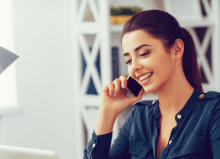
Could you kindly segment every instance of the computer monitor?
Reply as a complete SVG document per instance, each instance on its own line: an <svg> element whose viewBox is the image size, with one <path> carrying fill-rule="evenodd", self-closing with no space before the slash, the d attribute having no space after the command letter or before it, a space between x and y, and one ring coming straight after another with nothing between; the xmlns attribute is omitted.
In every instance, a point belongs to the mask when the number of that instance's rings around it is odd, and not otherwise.
<svg viewBox="0 0 220 159"><path fill-rule="evenodd" d="M3 159L58 159L57 155L53 151L43 150L27 148L17 147L12 146L0 145L0 158Z"/></svg>

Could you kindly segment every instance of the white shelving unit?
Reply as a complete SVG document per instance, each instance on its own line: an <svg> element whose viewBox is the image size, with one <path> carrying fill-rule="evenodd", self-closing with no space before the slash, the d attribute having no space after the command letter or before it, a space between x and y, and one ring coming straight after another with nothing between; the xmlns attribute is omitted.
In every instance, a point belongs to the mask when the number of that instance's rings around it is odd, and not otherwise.
<svg viewBox="0 0 220 159"><path fill-rule="evenodd" d="M78 145L79 158L82 158L85 145L91 137L91 135L95 127L96 116L98 111L100 98L100 93L102 88L108 81L112 80L111 51L111 45L119 47L119 52L121 52L120 41L111 40L116 36L120 35L123 28L123 26L109 26L109 0L81 0L80 4L78 0L72 0L72 5L74 5L75 9L72 13L72 17L75 19L73 23L73 32L72 36L73 44L73 55L72 59L73 63L73 71L74 85L73 90L74 94L74 106L77 107L75 114L77 122L77 130L78 141L76 141ZM180 22L181 26L188 29L192 35L195 42L196 48L198 55L198 63L203 69L208 82L207 84L203 84L204 92L211 90L220 91L220 74L219 67L220 69L219 40L219 1L215 0L211 0L211 5L209 5L208 0L201 0L207 13L206 18L200 21ZM202 43L200 44L198 37L193 28L196 27L207 27ZM83 15L85 14L87 5L89 6L94 17L94 21L83 21ZM211 42L212 71L205 56L208 46L210 40ZM93 80L97 94L87 94L87 90L91 79ZM92 46L92 51L89 50L89 46L85 37L85 35L91 35L96 36ZM98 50L100 50L100 75L96 67L96 60L98 56ZM87 65L84 73L82 73L82 53L84 57ZM143 99L149 100L157 99L156 95L143 96ZM113 131L113 139L117 136L118 130L117 121ZM87 136L84 135L83 127L84 123L87 131ZM86 142L84 139L87 137Z"/></svg>

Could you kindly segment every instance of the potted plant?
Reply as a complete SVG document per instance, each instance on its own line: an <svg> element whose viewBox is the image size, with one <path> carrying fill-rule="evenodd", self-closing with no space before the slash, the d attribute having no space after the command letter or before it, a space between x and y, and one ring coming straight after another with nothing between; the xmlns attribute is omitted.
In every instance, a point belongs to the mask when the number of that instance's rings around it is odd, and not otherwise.
<svg viewBox="0 0 220 159"><path fill-rule="evenodd" d="M113 25L121 25L128 21L131 17L134 14L138 12L143 10L142 8L137 6L125 7L113 7L113 5L110 9L111 13L111 20L110 24Z"/></svg>

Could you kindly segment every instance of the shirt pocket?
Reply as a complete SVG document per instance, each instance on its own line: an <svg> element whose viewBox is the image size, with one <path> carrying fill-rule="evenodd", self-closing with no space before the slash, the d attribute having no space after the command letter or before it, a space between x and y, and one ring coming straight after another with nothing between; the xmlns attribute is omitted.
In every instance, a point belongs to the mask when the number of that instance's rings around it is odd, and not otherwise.
<svg viewBox="0 0 220 159"><path fill-rule="evenodd" d="M174 145L172 146L170 151L169 155L168 155L170 159L198 159L205 159L205 155L206 141L206 136L201 136L197 137L191 137L188 141L179 143L180 144Z"/></svg>

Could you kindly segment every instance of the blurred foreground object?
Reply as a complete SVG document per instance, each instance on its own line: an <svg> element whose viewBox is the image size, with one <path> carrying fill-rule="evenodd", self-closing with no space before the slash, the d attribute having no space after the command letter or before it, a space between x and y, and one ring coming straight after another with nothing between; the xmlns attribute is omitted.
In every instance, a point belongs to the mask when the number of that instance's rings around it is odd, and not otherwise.
<svg viewBox="0 0 220 159"><path fill-rule="evenodd" d="M43 150L27 148L17 147L12 146L0 145L0 153L1 159L58 159L57 155L53 151Z"/></svg>
<svg viewBox="0 0 220 159"><path fill-rule="evenodd" d="M16 60L19 56L18 56L10 51L0 46L0 74L11 64Z"/></svg>

